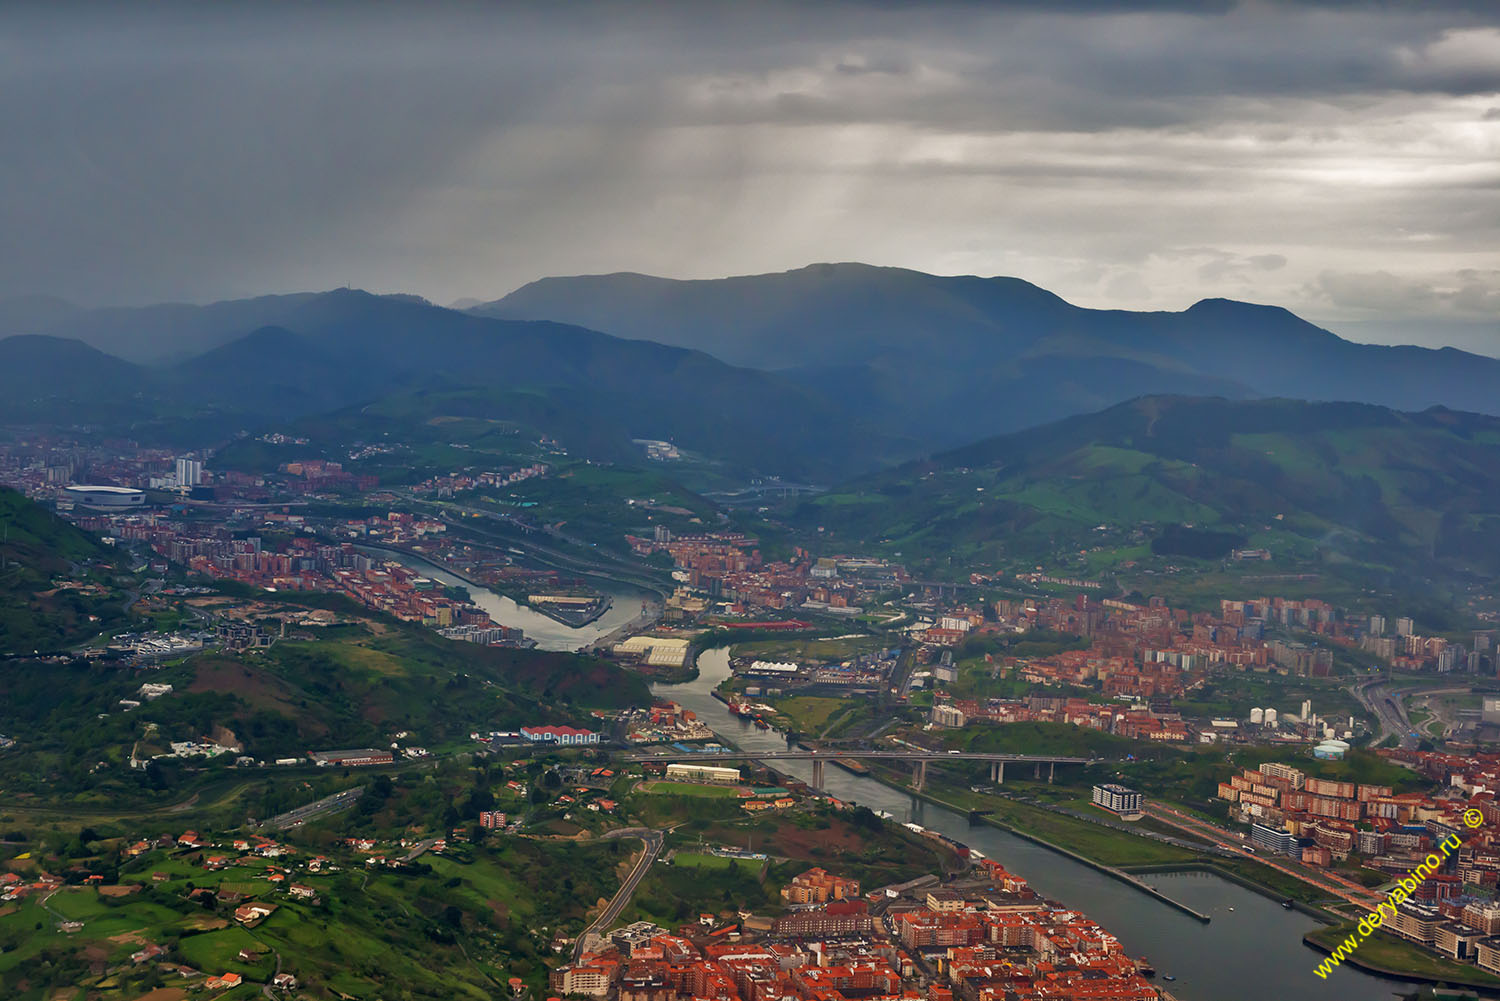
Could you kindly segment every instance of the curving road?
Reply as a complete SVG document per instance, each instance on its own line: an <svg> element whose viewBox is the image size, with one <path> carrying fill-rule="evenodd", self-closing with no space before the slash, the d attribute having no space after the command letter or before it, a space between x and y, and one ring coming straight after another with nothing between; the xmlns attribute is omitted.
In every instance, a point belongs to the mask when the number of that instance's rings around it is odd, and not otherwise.
<svg viewBox="0 0 1500 1001"><path fill-rule="evenodd" d="M638 838L644 842L644 851L602 913L584 929L577 939L573 955L573 962L577 963L591 940L618 919L644 877L661 852L664 842L664 831L645 828L626 828L608 832L604 838Z"/></svg>
<svg viewBox="0 0 1500 1001"><path fill-rule="evenodd" d="M1371 744L1379 745L1392 736L1396 737L1403 748L1414 748L1419 740L1411 735L1411 725L1406 716L1404 704L1404 693L1378 679L1361 684L1351 686L1349 690L1378 723L1379 731Z"/></svg>

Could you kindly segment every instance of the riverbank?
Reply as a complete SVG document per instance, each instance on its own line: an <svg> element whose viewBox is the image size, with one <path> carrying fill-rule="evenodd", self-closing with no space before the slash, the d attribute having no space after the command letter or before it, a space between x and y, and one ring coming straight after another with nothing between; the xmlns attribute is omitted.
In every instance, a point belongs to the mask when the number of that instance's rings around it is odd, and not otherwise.
<svg viewBox="0 0 1500 1001"><path fill-rule="evenodd" d="M1285 910L1277 902L1212 873L1145 877L1177 900L1214 918L1206 924L1087 864L991 824L971 824L967 807L959 811L914 797L899 784L908 774L893 774L894 785L836 768L825 768L823 790L837 798L950 836L1027 879L1039 893L1088 915L1121 938L1132 956L1148 956L1158 970L1176 976L1171 992L1193 1001L1390 1001L1395 982L1350 966L1337 971L1324 981L1309 973L1317 959L1299 939L1317 924L1302 913ZM712 690L731 673L727 650L710 650L697 659L701 678L687 685L654 685L653 694L691 709L727 743L750 753L786 750L785 737L733 716ZM1064 846L1077 847L1069 837L1030 823L1031 812L1006 818ZM811 761L774 761L780 771L807 783L811 778ZM1135 861L1168 861L1113 851L1104 858L1118 868ZM939 787L934 790L940 798L969 802Z"/></svg>
<svg viewBox="0 0 1500 1001"><path fill-rule="evenodd" d="M635 634L643 631L655 624L662 614L662 607L659 603L649 602L641 614L598 637L580 650L584 652L597 652L610 650L613 646ZM684 662L684 668L689 664L693 664L693 671L685 680L692 680L697 677L696 658L687 658Z"/></svg>
<svg viewBox="0 0 1500 1001"><path fill-rule="evenodd" d="M1209 860L1115 867L1099 861L981 811L969 811L970 823L983 823L1040 846L1126 884L1206 924L1212 918L1175 899L1139 878L1141 874L1199 872L1214 875L1279 903L1288 899L1286 894ZM1412 984L1450 985L1500 991L1500 977L1492 977L1475 968L1449 962L1414 945L1387 936L1377 940L1381 946L1362 955L1357 952L1343 962L1374 975ZM1293 898L1292 909L1326 925L1303 934L1301 942L1327 955L1353 931L1353 924L1342 917ZM874 770L869 777L892 789L955 812L965 812L963 806L926 791L917 791Z"/></svg>
<svg viewBox="0 0 1500 1001"><path fill-rule="evenodd" d="M972 823L976 820L1002 830L1064 856L1124 883L1204 923L1211 922L1211 917L1175 900L1125 870L1103 863L984 813L969 811ZM919 791L897 785L887 777L872 771L870 777L890 787L912 795L924 801L960 813L965 812L963 807L923 791Z"/></svg>
<svg viewBox="0 0 1500 1001"><path fill-rule="evenodd" d="M1452 963L1415 945L1382 933L1364 940L1358 949L1343 958L1341 965L1354 966L1368 972L1412 983L1466 987L1483 990L1488 997L1500 997L1500 977L1494 977L1474 967ZM1349 922L1305 933L1301 940L1321 954L1329 954L1350 935L1357 935L1355 923Z"/></svg>
<svg viewBox="0 0 1500 1001"><path fill-rule="evenodd" d="M497 623L520 629L542 649L561 651L585 651L617 637L647 627L660 615L662 606L650 596L659 592L640 589L630 582L593 577L600 587L609 587L609 608L590 625L579 628L568 625L556 618L493 589L488 585L425 554L391 545L358 543L355 548L374 554L388 554L390 559L416 569L442 583L467 587L472 601L484 610ZM646 606L643 614L633 613L638 604Z"/></svg>
<svg viewBox="0 0 1500 1001"><path fill-rule="evenodd" d="M600 618L612 607L613 601L610 596L601 594L595 596L586 606L562 606L550 601L531 601L532 596L528 595L523 599L512 596L512 600L571 628L583 628Z"/></svg>
<svg viewBox="0 0 1500 1001"><path fill-rule="evenodd" d="M1224 858L1205 848L1190 847L1176 842L1168 844L1113 825L1085 820L1070 811L1004 796L991 802L980 800L981 806L1003 816L1007 827L1017 828L1086 855L1096 862L1132 873L1210 871L1278 903L1291 899L1294 908L1322 923L1336 923L1344 917L1318 906L1328 896L1321 888L1265 867L1250 859ZM960 803L969 801L960 793Z"/></svg>

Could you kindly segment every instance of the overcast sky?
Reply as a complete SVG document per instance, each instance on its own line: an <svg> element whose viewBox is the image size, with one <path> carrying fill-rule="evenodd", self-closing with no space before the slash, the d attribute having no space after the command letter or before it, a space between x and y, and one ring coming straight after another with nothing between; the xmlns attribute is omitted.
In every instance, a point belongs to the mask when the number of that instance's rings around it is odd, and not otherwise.
<svg viewBox="0 0 1500 1001"><path fill-rule="evenodd" d="M1500 2L1205 2L736 3L464 5L14 5L0 9L0 296L46 292L88 305L219 298L346 285L422 294L436 301L497 297L538 276L630 270L684 278L780 271L819 261L863 261L947 273L1021 276L1084 306L1175 310L1212 295L1283 304L1354 339L1448 343L1500 354Z"/></svg>

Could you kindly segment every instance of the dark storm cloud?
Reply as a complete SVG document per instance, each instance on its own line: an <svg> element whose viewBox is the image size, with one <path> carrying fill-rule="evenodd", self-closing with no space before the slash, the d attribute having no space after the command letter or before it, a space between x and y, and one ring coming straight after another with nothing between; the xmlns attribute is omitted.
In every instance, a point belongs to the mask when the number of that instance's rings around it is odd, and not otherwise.
<svg viewBox="0 0 1500 1001"><path fill-rule="evenodd" d="M498 295L541 274L627 269L696 276L793 267L818 259L865 259L941 271L1020 274L1086 304L1179 307L1206 294L1279 301L1328 321L1368 319L1366 276L1388 271L1409 294L1383 297L1384 309L1427 320L1493 305L1455 276L1483 272L1499 236L1500 16L1486 3L1049 3L746 3L724 4L12 6L0 10L0 295L48 292L88 302L213 297L348 283L447 298Z"/></svg>

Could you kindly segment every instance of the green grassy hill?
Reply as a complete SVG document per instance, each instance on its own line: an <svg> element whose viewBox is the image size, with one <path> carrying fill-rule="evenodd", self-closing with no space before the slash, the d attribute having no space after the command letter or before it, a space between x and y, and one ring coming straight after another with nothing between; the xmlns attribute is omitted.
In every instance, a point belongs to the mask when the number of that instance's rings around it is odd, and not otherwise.
<svg viewBox="0 0 1500 1001"><path fill-rule="evenodd" d="M1288 400L1240 401L1176 397L1149 397L1021 433L998 437L848 484L805 504L796 517L840 537L878 543L918 560L957 557L1028 560L1097 550L1085 560L1089 572L1148 555L1219 560L1235 545L1272 548L1277 568L1339 560L1408 573L1475 572L1490 578L1500 571L1500 419L1437 409L1414 415L1362 404L1314 404Z"/></svg>
<svg viewBox="0 0 1500 1001"><path fill-rule="evenodd" d="M486 647L447 640L417 626L340 626L335 636L313 642L288 638L261 655L246 657L208 655L188 661L190 695L228 699L223 721L241 737L247 752L258 757L279 757L327 747L386 746L394 732L411 731L413 742L435 745L465 740L472 730L510 729L531 722L571 722L586 726L588 708L620 708L650 698L643 683L606 662L570 654Z"/></svg>
<svg viewBox="0 0 1500 1001"><path fill-rule="evenodd" d="M512 730L527 723L567 723L599 729L588 710L647 703L650 694L641 680L604 661L574 654L495 648L447 640L429 630L380 616L313 631L294 631L267 650L243 654L206 652L153 672L149 680L173 684L174 692L129 712L120 712L117 700L133 696L142 679L117 667L81 662L39 668L19 662L0 673L0 730L22 741L6 769L11 780L81 803L180 795L184 788L209 778L203 759L163 760L145 773L127 766L133 748L141 759L166 752L170 742L230 731L248 754L262 760L301 756L309 750L388 746L397 732L409 732L404 742L439 751L471 748L471 731ZM214 760L209 772L233 759L232 755Z"/></svg>
<svg viewBox="0 0 1500 1001"><path fill-rule="evenodd" d="M83 583L92 576L107 581L114 564L114 552L94 537L58 517L14 490L0 487L0 655L35 650L54 651L80 639L94 635L123 617L123 596L54 588L54 579L69 578Z"/></svg>

